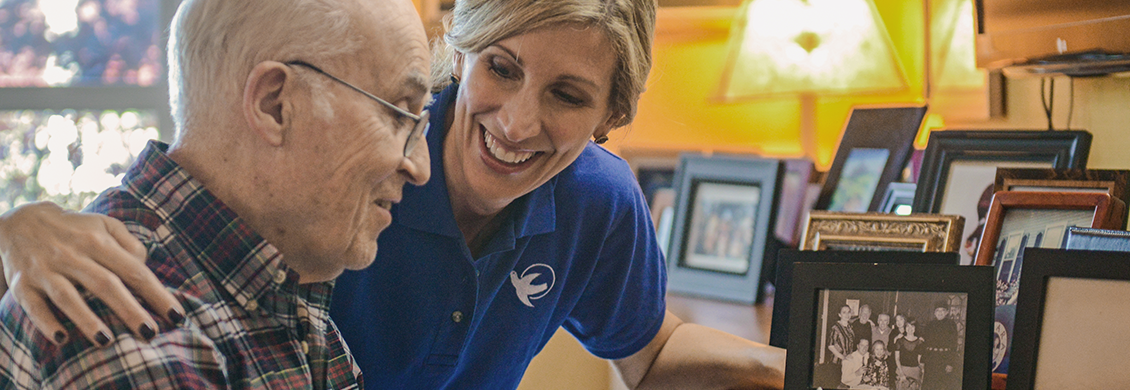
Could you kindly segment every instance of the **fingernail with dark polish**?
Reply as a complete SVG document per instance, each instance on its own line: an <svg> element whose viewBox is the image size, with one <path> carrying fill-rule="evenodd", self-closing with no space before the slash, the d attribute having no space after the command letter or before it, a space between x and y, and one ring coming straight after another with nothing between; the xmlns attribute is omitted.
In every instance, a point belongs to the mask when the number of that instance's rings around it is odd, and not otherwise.
<svg viewBox="0 0 1130 390"><path fill-rule="evenodd" d="M178 311L174 309L169 309L167 316L173 324L173 325L178 327L182 325L185 319L183 315Z"/></svg>
<svg viewBox="0 0 1130 390"><path fill-rule="evenodd" d="M150 325L146 323L147 324L142 324L139 328L139 332L142 337L147 341L152 339L155 335L155 331Z"/></svg>
<svg viewBox="0 0 1130 390"><path fill-rule="evenodd" d="M106 346L109 342L109 337L105 331L99 331L95 336L95 341L101 346Z"/></svg>
<svg viewBox="0 0 1130 390"><path fill-rule="evenodd" d="M62 331L56 331L54 334L54 340L57 344L61 344L66 341L66 333Z"/></svg>

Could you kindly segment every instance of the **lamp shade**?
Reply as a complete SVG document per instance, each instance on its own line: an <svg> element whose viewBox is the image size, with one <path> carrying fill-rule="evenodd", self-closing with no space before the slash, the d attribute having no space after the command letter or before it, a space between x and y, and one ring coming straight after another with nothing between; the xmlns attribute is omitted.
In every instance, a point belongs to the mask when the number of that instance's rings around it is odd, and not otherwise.
<svg viewBox="0 0 1130 390"><path fill-rule="evenodd" d="M871 0L746 0L730 35L729 55L723 75L720 95L723 100L806 93L823 94L841 94L900 90L908 87L885 28Z"/></svg>

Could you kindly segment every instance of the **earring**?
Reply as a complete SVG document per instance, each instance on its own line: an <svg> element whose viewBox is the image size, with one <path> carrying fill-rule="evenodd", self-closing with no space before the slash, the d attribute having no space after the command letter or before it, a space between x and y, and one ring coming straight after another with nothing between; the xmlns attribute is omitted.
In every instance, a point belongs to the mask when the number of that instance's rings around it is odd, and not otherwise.
<svg viewBox="0 0 1130 390"><path fill-rule="evenodd" d="M457 84L460 83L460 78L453 73L451 74L450 80L453 84Z"/></svg>
<svg viewBox="0 0 1130 390"><path fill-rule="evenodd" d="M597 138L593 141L597 144L603 144L609 140L609 138L605 135L603 135L598 138Z"/></svg>

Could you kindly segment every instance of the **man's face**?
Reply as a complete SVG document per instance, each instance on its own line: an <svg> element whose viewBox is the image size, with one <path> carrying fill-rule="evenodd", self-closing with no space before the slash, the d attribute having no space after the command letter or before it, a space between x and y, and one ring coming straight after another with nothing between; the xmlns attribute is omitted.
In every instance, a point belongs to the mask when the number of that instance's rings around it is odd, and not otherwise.
<svg viewBox="0 0 1130 390"><path fill-rule="evenodd" d="M292 210L295 233L288 234L294 245L286 250L286 258L297 264L304 278L316 270L310 279L327 280L337 276L344 269L360 269L371 264L377 250L376 236L391 223L390 206L401 200L402 189L407 181L419 185L428 180L430 173L428 147L422 140L407 159L403 154L406 140L415 122L348 87L307 69L295 69L311 86L308 99L297 102L294 126L294 194L305 206ZM410 112L419 113L425 103L430 57L421 23L411 3L401 0L360 1L352 11L363 48L352 60L315 64L326 72Z"/></svg>
<svg viewBox="0 0 1130 390"><path fill-rule="evenodd" d="M889 327L889 324L890 320L889 315L885 314L880 314L877 318L877 322L880 328L885 328Z"/></svg>
<svg viewBox="0 0 1130 390"><path fill-rule="evenodd" d="M948 311L945 307L939 307L937 308L936 308L934 313L937 320L941 320L947 317Z"/></svg>
<svg viewBox="0 0 1130 390"><path fill-rule="evenodd" d="M860 322L865 322L870 320L871 313L869 307L865 305L860 307L859 312L859 318Z"/></svg>
<svg viewBox="0 0 1130 390"><path fill-rule="evenodd" d="M866 339L860 339L858 344L858 348L857 349L859 352L864 354L868 352L869 348L869 341Z"/></svg>

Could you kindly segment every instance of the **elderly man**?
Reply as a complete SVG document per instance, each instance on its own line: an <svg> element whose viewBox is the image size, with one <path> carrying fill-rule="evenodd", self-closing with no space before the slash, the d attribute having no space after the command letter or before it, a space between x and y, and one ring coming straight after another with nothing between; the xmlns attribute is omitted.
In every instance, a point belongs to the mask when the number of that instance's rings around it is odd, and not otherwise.
<svg viewBox="0 0 1130 390"><path fill-rule="evenodd" d="M109 327L84 336L59 331L49 340L35 332L28 315L7 295L0 305L0 388L359 388L361 374L327 314L332 280L344 270L366 267L375 257L377 235L391 223L390 205L399 201L404 183L424 184L430 173L428 147L417 147L428 120L416 115L426 101L430 54L411 1L403 0L185 0L176 13L169 50L171 99L178 132L172 147L153 141L126 174L123 185L105 192L87 209L123 220L131 234L145 243L149 266L187 310L163 313L170 323L148 321L132 330L95 299L90 304ZM122 286L84 286L89 290Z"/></svg>

